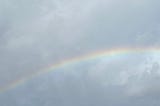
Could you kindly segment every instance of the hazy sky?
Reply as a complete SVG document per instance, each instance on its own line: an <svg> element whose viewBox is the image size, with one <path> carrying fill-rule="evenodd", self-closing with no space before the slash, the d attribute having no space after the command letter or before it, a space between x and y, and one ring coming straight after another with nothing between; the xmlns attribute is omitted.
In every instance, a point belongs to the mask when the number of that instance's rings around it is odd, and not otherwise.
<svg viewBox="0 0 160 106"><path fill-rule="evenodd" d="M140 48L159 47L160 43L160 0L75 0L1 0L0 3L0 89L6 87L16 80L22 79L31 74L46 68L48 65L53 64L66 59L80 56L102 50L108 50L114 48ZM152 53L143 53L129 54L112 58L108 57L101 58L84 62L81 62L57 69L52 72L34 78L14 88L0 93L0 106L81 106L160 106L160 65L160 51Z"/></svg>

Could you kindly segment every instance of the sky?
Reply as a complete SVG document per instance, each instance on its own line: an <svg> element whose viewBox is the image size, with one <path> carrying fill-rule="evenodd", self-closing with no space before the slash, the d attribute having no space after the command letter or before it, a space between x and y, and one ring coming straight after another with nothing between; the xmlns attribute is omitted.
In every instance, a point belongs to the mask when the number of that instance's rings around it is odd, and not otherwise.
<svg viewBox="0 0 160 106"><path fill-rule="evenodd" d="M160 0L75 0L1 0L0 3L0 106L73 106L160 106L160 65L160 50L158 50L160 43L160 10ZM104 51L115 50L115 48L128 48L128 50L136 51L135 47L148 50L144 52L129 52L121 55L113 56L105 56L98 58L78 61L74 63L62 66L40 75L35 75L32 77L33 73L37 73L45 70L49 70L48 66L56 64L65 60L69 60L73 58L77 58L83 56L88 56L99 51ZM28 78L26 80L12 87L14 81L15 82ZM154 52L153 52L146 48L156 48Z"/></svg>

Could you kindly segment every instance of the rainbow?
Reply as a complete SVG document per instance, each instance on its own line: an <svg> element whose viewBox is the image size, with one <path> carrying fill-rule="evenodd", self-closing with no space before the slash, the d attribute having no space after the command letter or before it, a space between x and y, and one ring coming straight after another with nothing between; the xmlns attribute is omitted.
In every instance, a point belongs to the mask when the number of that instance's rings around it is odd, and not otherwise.
<svg viewBox="0 0 160 106"><path fill-rule="evenodd" d="M36 77L41 76L46 73L48 73L54 71L56 69L71 65L71 64L87 61L91 61L92 59L92 61L99 58L107 58L116 56L120 56L129 54L142 53L140 52L144 53L148 52L155 53L160 52L159 48L146 48L142 47L144 48L117 48L105 50L102 50L91 53L84 55L72 58L66 59L51 65L37 72L30 74L30 75L20 79L16 80L15 80L6 86L5 87L1 87L0 89L0 93L3 93L7 91L15 88L22 84L26 83L30 80Z"/></svg>

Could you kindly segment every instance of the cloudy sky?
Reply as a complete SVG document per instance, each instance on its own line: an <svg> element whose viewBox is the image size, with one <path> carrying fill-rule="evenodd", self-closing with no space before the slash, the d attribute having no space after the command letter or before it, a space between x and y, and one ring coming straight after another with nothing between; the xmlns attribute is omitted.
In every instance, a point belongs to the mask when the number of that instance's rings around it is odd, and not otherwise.
<svg viewBox="0 0 160 106"><path fill-rule="evenodd" d="M160 0L1 0L0 3L0 91L0 106L81 106L160 106L160 65L160 50L157 49L155 52L140 52L112 57L108 57L98 58L94 60L82 61L59 68L39 76L36 76L25 82L16 86L10 88L13 82L23 79L30 75L46 68L51 64L55 64L64 60L81 56L103 50L108 50L116 48L144 48L159 48L160 42Z"/></svg>

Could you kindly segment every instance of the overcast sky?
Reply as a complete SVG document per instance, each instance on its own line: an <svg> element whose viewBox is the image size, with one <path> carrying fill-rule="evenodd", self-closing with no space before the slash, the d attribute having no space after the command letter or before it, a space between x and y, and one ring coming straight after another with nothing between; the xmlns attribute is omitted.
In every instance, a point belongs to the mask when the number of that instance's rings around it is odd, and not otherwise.
<svg viewBox="0 0 160 106"><path fill-rule="evenodd" d="M48 65L53 64L66 59L80 56L102 50L108 50L114 48L133 48L138 47L140 48L159 47L160 43L160 0L1 0L0 3L0 89L9 85L16 80L22 79L31 74L46 68ZM160 106L160 66L160 51L152 53L151 52L131 54L111 58L107 57L97 59L84 62L80 62L66 67L62 67L51 72L34 78L14 88L0 93L0 106L81 106Z"/></svg>

